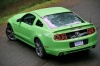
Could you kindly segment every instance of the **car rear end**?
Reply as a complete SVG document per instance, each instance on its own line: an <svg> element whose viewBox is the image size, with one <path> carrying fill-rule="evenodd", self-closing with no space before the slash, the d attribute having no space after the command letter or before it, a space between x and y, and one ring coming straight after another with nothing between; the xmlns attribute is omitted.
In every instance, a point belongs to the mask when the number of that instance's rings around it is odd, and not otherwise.
<svg viewBox="0 0 100 66"><path fill-rule="evenodd" d="M60 29L62 30L58 29L54 30L53 33L54 36L53 39L50 44L51 44L50 47L50 49L48 49L49 53L57 56L64 55L70 53L81 51L86 50L93 48L95 48L97 41L97 33L96 29L94 25L89 23L84 23L79 25L70 26L65 29L66 28L62 29L64 28Z"/></svg>
<svg viewBox="0 0 100 66"><path fill-rule="evenodd" d="M91 23L87 22L75 14L76 13L70 12L61 12L59 13L47 15L42 17L47 26L52 30L52 32L50 38L46 38L45 41L46 39L46 48L45 48L47 53L50 54L58 56L63 55L67 55L65 54L76 52L90 49L95 47L97 42L97 32L95 26Z"/></svg>

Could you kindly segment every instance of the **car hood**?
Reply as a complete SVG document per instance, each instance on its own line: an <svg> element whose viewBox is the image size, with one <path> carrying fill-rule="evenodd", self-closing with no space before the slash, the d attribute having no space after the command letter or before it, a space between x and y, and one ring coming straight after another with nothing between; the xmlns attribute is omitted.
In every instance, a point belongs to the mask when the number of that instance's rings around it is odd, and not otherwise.
<svg viewBox="0 0 100 66"><path fill-rule="evenodd" d="M74 25L64 26L53 29L52 30L53 34L54 33L65 31L69 30L69 32L72 31L76 31L84 29L91 27L93 27L93 24L88 22L83 22L85 23L76 24Z"/></svg>

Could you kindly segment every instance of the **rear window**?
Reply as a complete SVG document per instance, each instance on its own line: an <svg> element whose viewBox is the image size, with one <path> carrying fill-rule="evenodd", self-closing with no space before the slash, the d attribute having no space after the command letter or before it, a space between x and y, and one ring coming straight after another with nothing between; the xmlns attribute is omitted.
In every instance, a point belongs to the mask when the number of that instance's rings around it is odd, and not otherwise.
<svg viewBox="0 0 100 66"><path fill-rule="evenodd" d="M53 14L42 17L44 21L47 25L49 28L57 28L58 27L71 25L78 24L83 22L84 21L75 14L71 12L64 12L66 13L61 13Z"/></svg>

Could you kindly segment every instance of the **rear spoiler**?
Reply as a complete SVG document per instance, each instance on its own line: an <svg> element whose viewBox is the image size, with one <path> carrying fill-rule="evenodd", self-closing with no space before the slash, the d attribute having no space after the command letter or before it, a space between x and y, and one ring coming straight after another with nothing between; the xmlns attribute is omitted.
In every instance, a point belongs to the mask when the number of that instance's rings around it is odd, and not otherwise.
<svg viewBox="0 0 100 66"><path fill-rule="evenodd" d="M92 23L88 23L88 24L75 26L70 26L65 28L59 29L55 30L57 29L51 31L54 33L66 30L77 28L80 28L84 26L93 26L93 24Z"/></svg>

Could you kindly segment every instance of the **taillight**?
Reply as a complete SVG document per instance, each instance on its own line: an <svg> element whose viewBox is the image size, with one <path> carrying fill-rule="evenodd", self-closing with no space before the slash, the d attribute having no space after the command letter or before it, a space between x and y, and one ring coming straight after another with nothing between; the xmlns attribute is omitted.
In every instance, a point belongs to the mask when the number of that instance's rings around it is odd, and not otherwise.
<svg viewBox="0 0 100 66"><path fill-rule="evenodd" d="M54 40L67 40L67 35L65 34L56 34L58 35L54 35Z"/></svg>
<svg viewBox="0 0 100 66"><path fill-rule="evenodd" d="M93 34L95 31L95 29L93 28L88 28L87 31L88 34Z"/></svg>

